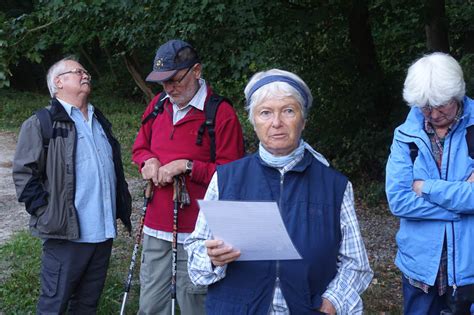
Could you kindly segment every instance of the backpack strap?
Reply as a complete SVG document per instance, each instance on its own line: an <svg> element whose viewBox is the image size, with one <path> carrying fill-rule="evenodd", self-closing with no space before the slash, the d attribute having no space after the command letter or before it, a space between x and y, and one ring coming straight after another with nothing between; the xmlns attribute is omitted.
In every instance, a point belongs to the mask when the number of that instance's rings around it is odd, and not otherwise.
<svg viewBox="0 0 474 315"><path fill-rule="evenodd" d="M39 120L40 121L41 133L43 141L43 145L45 152L46 153L47 153L50 140L52 138L53 134L53 126L50 109L45 108L43 108L36 111L35 114Z"/></svg>
<svg viewBox="0 0 474 315"><path fill-rule="evenodd" d="M210 140L210 152L211 162L215 162L216 158L215 132L215 120L217 109L220 104L225 98L216 94L211 94L209 98L204 107L205 116L205 120L199 129L196 141L196 145L202 145L202 139L205 129L207 129ZM229 104L231 103L227 100Z"/></svg>
<svg viewBox="0 0 474 315"><path fill-rule="evenodd" d="M472 125L467 128L466 137L466 139L468 147L468 152L470 157L474 159L474 125Z"/></svg>
<svg viewBox="0 0 474 315"><path fill-rule="evenodd" d="M160 94L152 112L147 115L142 121L142 125L146 124L149 120L154 120L157 116L157 115L162 113L164 109L164 104L166 100L165 95L166 97L166 93L164 91L160 93Z"/></svg>
<svg viewBox="0 0 474 315"><path fill-rule="evenodd" d="M410 151L410 157L413 164L418 155L418 149L417 145L413 142L408 143L408 144Z"/></svg>

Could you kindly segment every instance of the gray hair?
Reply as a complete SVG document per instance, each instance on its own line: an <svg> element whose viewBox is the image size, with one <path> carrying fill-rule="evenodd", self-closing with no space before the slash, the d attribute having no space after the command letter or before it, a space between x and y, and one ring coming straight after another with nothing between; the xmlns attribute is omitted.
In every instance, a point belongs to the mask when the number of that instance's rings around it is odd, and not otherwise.
<svg viewBox="0 0 474 315"><path fill-rule="evenodd" d="M73 61L78 62L78 58L76 56L72 55L64 58L53 64L49 69L47 73L46 80L47 78L47 84L51 97L55 96L57 92L57 88L55 83L54 81L57 76L61 73L67 71L65 63L68 61Z"/></svg>
<svg viewBox="0 0 474 315"><path fill-rule="evenodd" d="M271 69L271 70L259 72L252 77L244 89L244 93L246 98L247 104L245 108L249 115L250 122L254 125L253 108L257 105L269 99L281 99L287 97L291 97L295 98L301 108L304 118L306 118L310 107L312 106L313 98L310 90L304 81L300 77L293 73L278 69ZM306 102L304 97L296 88L285 82L276 81L262 86L252 93L253 88L256 83L266 77L275 75L287 77L292 80L297 82L301 89L306 92L307 102Z"/></svg>
<svg viewBox="0 0 474 315"><path fill-rule="evenodd" d="M435 107L446 103L453 99L457 100L458 102L462 100L465 94L465 84L462 70L458 62L451 56L444 53L436 52L431 54L426 55L415 62L409 67L403 90L403 97L409 106L422 107L427 105Z"/></svg>

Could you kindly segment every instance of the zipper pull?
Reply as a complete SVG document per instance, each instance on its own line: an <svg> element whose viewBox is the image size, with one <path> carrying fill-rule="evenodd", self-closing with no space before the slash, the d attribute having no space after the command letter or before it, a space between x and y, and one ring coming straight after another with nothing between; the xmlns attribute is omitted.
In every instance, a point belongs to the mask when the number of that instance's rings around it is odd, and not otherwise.
<svg viewBox="0 0 474 315"><path fill-rule="evenodd" d="M454 282L453 286L453 290L452 297L454 297L456 293L457 287L457 286Z"/></svg>

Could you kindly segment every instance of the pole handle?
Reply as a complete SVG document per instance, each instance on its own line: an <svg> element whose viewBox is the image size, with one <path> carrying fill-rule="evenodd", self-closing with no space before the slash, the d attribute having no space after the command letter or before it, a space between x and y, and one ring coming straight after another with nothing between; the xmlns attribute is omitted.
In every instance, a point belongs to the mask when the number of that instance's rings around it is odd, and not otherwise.
<svg viewBox="0 0 474 315"><path fill-rule="evenodd" d="M145 198L150 199L152 197L153 189L153 182L150 180L148 180L146 184L145 190L144 192L144 196Z"/></svg>

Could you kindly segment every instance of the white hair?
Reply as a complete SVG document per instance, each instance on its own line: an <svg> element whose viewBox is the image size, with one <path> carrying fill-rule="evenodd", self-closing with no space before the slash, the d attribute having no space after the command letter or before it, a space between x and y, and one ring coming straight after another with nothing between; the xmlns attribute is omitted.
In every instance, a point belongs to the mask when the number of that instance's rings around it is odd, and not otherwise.
<svg viewBox="0 0 474 315"><path fill-rule="evenodd" d="M78 62L78 58L72 55L64 58L53 64L49 69L47 73L46 80L47 78L47 84L51 97L55 97L55 96L57 92L57 87L54 81L57 76L61 73L67 71L66 66L66 62L69 61L73 61Z"/></svg>
<svg viewBox="0 0 474 315"><path fill-rule="evenodd" d="M457 100L458 102L462 101L465 94L465 84L462 70L458 62L451 56L444 53L437 52L426 55L419 59L409 67L403 90L403 97L409 106L421 107L428 106L436 107L446 103L453 99Z"/></svg>
<svg viewBox="0 0 474 315"><path fill-rule="evenodd" d="M244 92L247 103L246 107L245 107L248 112L250 121L254 126L253 108L257 105L269 99L282 99L286 97L293 97L299 103L305 119L313 101L313 98L310 90L304 81L300 77L293 73L287 71L276 69L271 69L271 70L259 72L254 75L253 76L245 87ZM297 82L306 93L308 98L307 102L307 106L304 106L305 102L304 97L299 91L286 82L272 82L261 87L251 95L249 95L253 87L259 80L272 75L279 75L287 77Z"/></svg>

